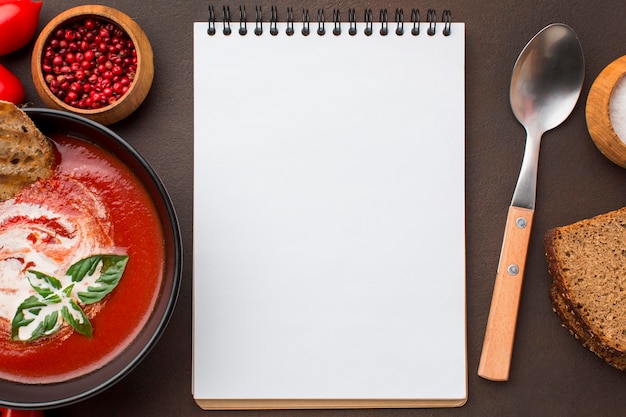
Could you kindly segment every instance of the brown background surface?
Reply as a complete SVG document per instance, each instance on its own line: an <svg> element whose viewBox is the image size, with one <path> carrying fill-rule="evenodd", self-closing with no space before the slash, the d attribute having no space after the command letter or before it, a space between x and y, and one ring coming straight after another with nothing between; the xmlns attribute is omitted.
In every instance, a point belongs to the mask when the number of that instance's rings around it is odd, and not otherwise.
<svg viewBox="0 0 626 417"><path fill-rule="evenodd" d="M608 366L585 349L562 327L552 310L547 293L551 279L546 270L542 238L547 229L625 206L626 194L626 172L603 157L593 145L586 128L584 109L589 87L602 69L616 58L626 54L626 5L606 0L592 2L548 0L416 1L324 1L278 0L274 3L243 3L249 11L259 4L266 10L276 4L281 12L288 6L313 10L340 8L344 17L349 9L420 8L423 17L428 8L452 10L453 20L466 22L466 194L467 234L467 332L469 399L466 405L457 409L206 412L197 407L191 396L191 345L193 134L192 21L206 20L207 1L154 1L106 0L101 3L115 7L135 18L151 40L155 55L155 77L152 89L144 104L129 118L110 126L147 157L168 188L179 217L184 241L184 276L179 300L171 321L159 344L132 373L107 391L80 403L46 412L47 416L228 416L460 416L621 415L626 409L626 375ZM521 49L538 30L555 21L572 25L581 40L586 60L586 76L581 99L570 118L559 128L544 136L540 161L537 206L520 309L510 382L502 383L486 381L476 375L506 215L521 163L525 134L509 109L508 92L512 67ZM27 90L27 100L41 107L30 77L30 47L1 58L0 62L20 76ZM70 0L44 0L39 29L58 13L85 2ZM305 79L292 86L295 100L307 86ZM226 4L236 11L240 3L232 0L221 0L216 9ZM251 62L249 83L257 82ZM445 125L441 137L432 140L445 140Z"/></svg>

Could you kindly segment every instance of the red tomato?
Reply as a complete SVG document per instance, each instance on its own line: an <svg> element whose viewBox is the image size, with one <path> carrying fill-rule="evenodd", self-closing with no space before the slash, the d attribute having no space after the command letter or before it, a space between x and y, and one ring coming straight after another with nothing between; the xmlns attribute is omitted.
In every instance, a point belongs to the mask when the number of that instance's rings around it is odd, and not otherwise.
<svg viewBox="0 0 626 417"><path fill-rule="evenodd" d="M4 55L15 51L26 45L33 37L37 28L42 1L38 0L0 0L0 55Z"/></svg>
<svg viewBox="0 0 626 417"><path fill-rule="evenodd" d="M0 100L8 101L17 105L23 103L25 94L23 86L19 79L4 66L0 65Z"/></svg>

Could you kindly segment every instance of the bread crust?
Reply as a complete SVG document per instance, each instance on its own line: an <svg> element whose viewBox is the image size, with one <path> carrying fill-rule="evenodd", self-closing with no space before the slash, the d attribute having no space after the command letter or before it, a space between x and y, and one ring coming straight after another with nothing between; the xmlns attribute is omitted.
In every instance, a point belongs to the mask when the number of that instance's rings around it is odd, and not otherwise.
<svg viewBox="0 0 626 417"><path fill-rule="evenodd" d="M555 285L551 285L549 295L553 306L553 310L561 320L562 326L568 330L585 347L612 366L622 371L626 370L626 353L615 349L604 344L596 336L580 315L568 307L571 305Z"/></svg>
<svg viewBox="0 0 626 417"><path fill-rule="evenodd" d="M45 179L52 175L55 162L54 148L50 141L40 132L29 117L12 103L0 101L0 202L15 196L25 186L41 178Z"/></svg>
<svg viewBox="0 0 626 417"><path fill-rule="evenodd" d="M565 328L588 349L617 369L626 370L626 347L620 346L618 342L608 337L597 324L588 320L593 320L594 306L577 297L571 289L571 280L580 278L572 272L573 263L581 261L574 256L570 259L563 259L563 249L558 246L575 232L598 225L619 224L611 227L626 227L626 207L618 210L588 219L569 225L548 230L544 237L544 243L548 268L553 280L549 293L553 308ZM615 312L626 318L626 306L621 306L622 310ZM593 265L585 266L584 271L593 270ZM596 276L592 273L584 279L591 279Z"/></svg>

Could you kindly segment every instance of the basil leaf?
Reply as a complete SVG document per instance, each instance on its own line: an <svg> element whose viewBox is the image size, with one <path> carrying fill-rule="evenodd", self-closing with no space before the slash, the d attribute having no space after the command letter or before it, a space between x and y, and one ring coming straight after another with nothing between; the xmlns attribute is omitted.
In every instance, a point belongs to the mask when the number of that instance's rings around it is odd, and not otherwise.
<svg viewBox="0 0 626 417"><path fill-rule="evenodd" d="M74 283L70 285L64 288L63 288L62 292L65 296L66 297L70 298L75 285Z"/></svg>
<svg viewBox="0 0 626 417"><path fill-rule="evenodd" d="M90 256L92 257L85 258L77 262L70 266L66 273L66 274L72 278L72 282L80 282L87 274L92 275L97 265L100 261L100 258L97 256Z"/></svg>
<svg viewBox="0 0 626 417"><path fill-rule="evenodd" d="M80 292L76 295L83 304L92 304L100 301L114 289L118 284L122 276L128 260L128 256L122 255L95 255L84 259L72 265L68 270L67 274L71 276L74 282L81 281L87 274L91 276L96 272L98 265L102 265L100 269L100 275L96 280L94 284L87 287L87 292Z"/></svg>
<svg viewBox="0 0 626 417"><path fill-rule="evenodd" d="M41 307L45 307L46 304L42 302L35 296L31 296L22 302L18 308L16 313L12 321L12 329L11 340L17 340L19 335L19 328L27 325L34 321L34 318L26 319L24 312L24 310L30 310L31 313L38 315Z"/></svg>
<svg viewBox="0 0 626 417"><path fill-rule="evenodd" d="M60 289L62 285L60 281L53 277L41 272L33 270L29 270L30 275L27 276L30 284L33 289L44 298L49 296L54 293L54 290Z"/></svg>
<svg viewBox="0 0 626 417"><path fill-rule="evenodd" d="M28 326L34 322L38 325L31 333L27 341L33 340L56 332L62 326L62 321L58 320L58 313L61 307L60 298L57 296L42 300L32 295L21 303L12 321L12 325L11 340L20 340L19 333L20 328ZM49 312L44 316L40 316L42 311ZM43 308L53 306L53 308Z"/></svg>
<svg viewBox="0 0 626 417"><path fill-rule="evenodd" d="M100 301L117 286L124 272L128 259L127 255L94 255L74 263L68 270L65 276L71 278L71 284L63 287L62 281L54 277L35 270L29 270L28 280L31 286L37 293L23 301L19 306L12 321L11 339L30 341L49 335L59 330L65 320L74 330L87 337L92 337L93 329L87 316L74 298L85 304L92 304ZM86 282L87 290L76 293L76 283L82 281L86 276L95 277ZM27 337L20 338L20 331L23 327L27 329Z"/></svg>
<svg viewBox="0 0 626 417"><path fill-rule="evenodd" d="M92 326L88 318L81 308L74 301L70 299L68 304L64 305L61 312L63 317L65 321L69 324L77 331L84 336L91 338L93 333Z"/></svg>
<svg viewBox="0 0 626 417"><path fill-rule="evenodd" d="M103 272L108 269L119 269L119 276L122 274L129 256L123 255L94 255L83 259L71 265L66 274L72 277L72 282L80 282L87 275L92 276L101 262L103 264L102 268Z"/></svg>
<svg viewBox="0 0 626 417"><path fill-rule="evenodd" d="M58 310L54 310L54 311L47 315L41 320L29 339L28 338L28 342L34 340L44 336L52 334L59 330L62 324L58 319Z"/></svg>

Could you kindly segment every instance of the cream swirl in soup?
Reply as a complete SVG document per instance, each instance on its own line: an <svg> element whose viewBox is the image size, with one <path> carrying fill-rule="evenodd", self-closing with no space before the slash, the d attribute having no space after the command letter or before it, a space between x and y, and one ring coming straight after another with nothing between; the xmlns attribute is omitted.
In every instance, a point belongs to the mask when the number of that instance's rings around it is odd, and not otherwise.
<svg viewBox="0 0 626 417"><path fill-rule="evenodd" d="M40 181L27 187L15 198L0 203L0 328L8 329L20 303L35 293L27 277L28 270L35 270L54 276L63 276L71 264L94 253L111 253L115 252L111 235L112 228L104 206L94 193L81 183L70 178L62 180L54 179Z"/></svg>

